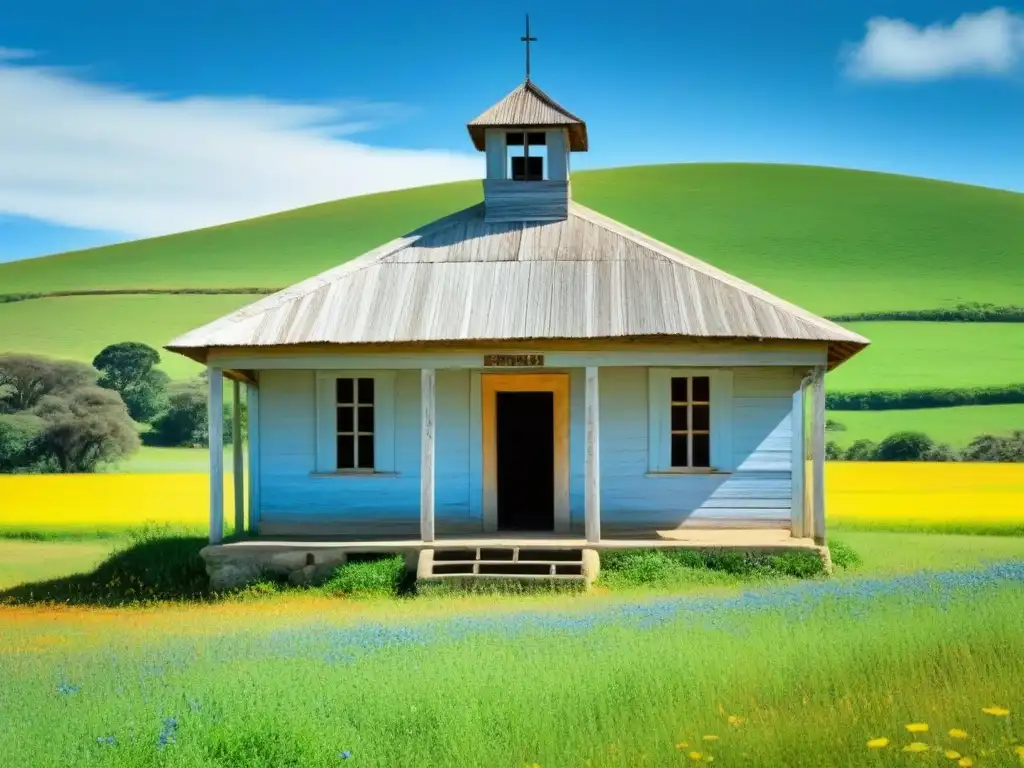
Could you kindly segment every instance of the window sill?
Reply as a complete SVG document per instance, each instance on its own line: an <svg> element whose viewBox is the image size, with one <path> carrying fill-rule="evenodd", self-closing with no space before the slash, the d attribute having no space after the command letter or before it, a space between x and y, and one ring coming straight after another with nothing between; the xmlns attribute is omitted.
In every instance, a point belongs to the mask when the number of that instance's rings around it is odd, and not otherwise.
<svg viewBox="0 0 1024 768"><path fill-rule="evenodd" d="M366 470L338 470L327 472L311 472L309 477L318 478L347 477L368 477L391 478L398 477L400 473Z"/></svg>
<svg viewBox="0 0 1024 768"><path fill-rule="evenodd" d="M663 477L697 475L731 475L732 471L719 470L712 468L681 468L677 469L673 469L653 471L649 471L645 473L645 477Z"/></svg>

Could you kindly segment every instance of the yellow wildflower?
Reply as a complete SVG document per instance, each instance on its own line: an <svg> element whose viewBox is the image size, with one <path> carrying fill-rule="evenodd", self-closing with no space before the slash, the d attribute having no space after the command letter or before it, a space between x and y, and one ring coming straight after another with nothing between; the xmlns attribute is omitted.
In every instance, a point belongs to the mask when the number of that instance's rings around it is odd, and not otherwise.
<svg viewBox="0 0 1024 768"><path fill-rule="evenodd" d="M690 745L686 742L684 741L676 744L675 747L678 750L682 750L688 747Z"/></svg>
<svg viewBox="0 0 1024 768"><path fill-rule="evenodd" d="M703 736L703 741L707 742L711 742L719 740L719 737L716 735L712 735L711 734Z"/></svg>
<svg viewBox="0 0 1024 768"><path fill-rule="evenodd" d="M872 749L880 749L886 747L889 743L889 739L884 737L879 737L869 740L866 744L867 748Z"/></svg>
<svg viewBox="0 0 1024 768"><path fill-rule="evenodd" d="M928 751L928 745L922 742L913 742L903 747L902 751L907 752L915 753L924 752Z"/></svg>
<svg viewBox="0 0 1024 768"><path fill-rule="evenodd" d="M918 733L927 732L929 728L928 724L924 723L913 723L905 725L906 730L911 733Z"/></svg>
<svg viewBox="0 0 1024 768"><path fill-rule="evenodd" d="M698 761L702 758L702 753L696 751L692 751L687 755L691 760Z"/></svg>
<svg viewBox="0 0 1024 768"><path fill-rule="evenodd" d="M958 766L961 768L973 768L974 764L973 760L969 757L962 757L958 762Z"/></svg>
<svg viewBox="0 0 1024 768"><path fill-rule="evenodd" d="M959 739L968 739L968 734L965 730L959 729L954 728L949 730L948 734L950 738Z"/></svg>
<svg viewBox="0 0 1024 768"><path fill-rule="evenodd" d="M983 708L982 711L987 714L1000 717L1009 715L1010 711L1006 708L998 706L992 705L994 706Z"/></svg>
<svg viewBox="0 0 1024 768"><path fill-rule="evenodd" d="M1022 759L1024 759L1024 745L1020 746L1017 746L1015 749L1016 754Z"/></svg>
<svg viewBox="0 0 1024 768"><path fill-rule="evenodd" d="M745 718L738 716L734 715L730 715L728 718L728 723L731 725L739 725L744 724Z"/></svg>
<svg viewBox="0 0 1024 768"><path fill-rule="evenodd" d="M954 750L944 750L944 756L951 760L956 760L962 757L960 753Z"/></svg>

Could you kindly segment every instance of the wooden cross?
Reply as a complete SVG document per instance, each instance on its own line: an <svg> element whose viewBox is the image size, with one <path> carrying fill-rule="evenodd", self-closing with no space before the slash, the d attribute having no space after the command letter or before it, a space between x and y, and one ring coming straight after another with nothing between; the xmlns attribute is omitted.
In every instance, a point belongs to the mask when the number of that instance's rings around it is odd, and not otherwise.
<svg viewBox="0 0 1024 768"><path fill-rule="evenodd" d="M529 16L527 13L526 18L526 35L520 39L526 44L526 81L530 82L530 43L537 41L537 38L530 36L530 27Z"/></svg>

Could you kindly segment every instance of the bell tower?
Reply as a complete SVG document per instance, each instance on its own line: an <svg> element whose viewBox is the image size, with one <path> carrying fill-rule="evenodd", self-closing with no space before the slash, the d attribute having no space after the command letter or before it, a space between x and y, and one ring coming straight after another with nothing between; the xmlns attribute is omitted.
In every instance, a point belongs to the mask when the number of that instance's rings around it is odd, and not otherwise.
<svg viewBox="0 0 1024 768"><path fill-rule="evenodd" d="M570 153L588 150L586 124L553 100L532 82L530 72L530 43L537 40L531 36L528 15L525 36L520 39L526 46L526 77L523 83L505 97L466 126L477 150L486 152L486 176L484 180L485 221L493 222L522 221L554 221L567 219L570 194Z"/></svg>

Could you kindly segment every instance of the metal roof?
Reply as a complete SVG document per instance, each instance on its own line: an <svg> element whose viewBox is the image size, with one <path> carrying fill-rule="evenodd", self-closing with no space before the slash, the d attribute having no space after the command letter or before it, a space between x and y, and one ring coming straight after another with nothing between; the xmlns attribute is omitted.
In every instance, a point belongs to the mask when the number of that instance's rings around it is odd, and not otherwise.
<svg viewBox="0 0 1024 768"><path fill-rule="evenodd" d="M211 347L251 347L319 343L347 344L614 338L657 336L828 341L830 365L838 364L870 343L866 338L791 304L706 263L571 201L567 220L552 222L486 223L482 203L436 221L346 263L254 303L172 340L166 349L191 355Z"/></svg>
<svg viewBox="0 0 1024 768"><path fill-rule="evenodd" d="M571 113L552 99L531 81L527 80L467 125L468 130L476 149L483 151L485 147L485 132L486 128L566 127L569 134L569 150L574 151L588 151L588 140L585 122Z"/></svg>

